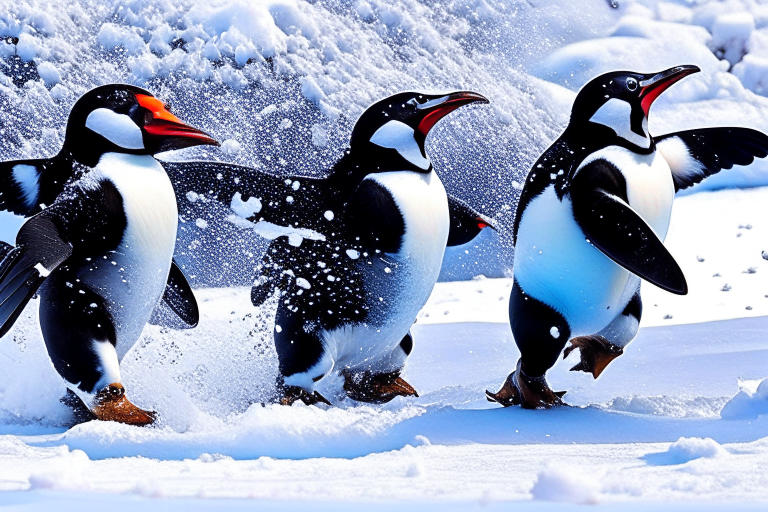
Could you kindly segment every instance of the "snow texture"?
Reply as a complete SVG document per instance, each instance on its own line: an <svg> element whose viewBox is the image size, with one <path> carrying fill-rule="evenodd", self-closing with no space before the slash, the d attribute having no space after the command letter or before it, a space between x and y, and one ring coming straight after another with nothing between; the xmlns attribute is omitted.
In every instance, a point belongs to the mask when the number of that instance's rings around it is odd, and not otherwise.
<svg viewBox="0 0 768 512"><path fill-rule="evenodd" d="M274 396L277 361L272 342L276 296L254 309L248 289L269 237L290 234L295 245L318 235L275 225L252 229L245 220L263 207L257 198L222 206L205 194L186 194L197 215L180 219L177 255L194 286L217 285L197 292L201 313L200 327L187 332L149 325L120 366L131 401L159 412L159 425L148 430L94 421L67 430L70 412L59 402L65 386L49 363L38 325L35 299L0 345L0 504L17 510L150 509L171 510L226 509L305 510L310 499L313 510L392 509L449 510L579 510L587 502L595 509L720 510L726 500L730 509L761 510L767 500L768 412L767 285L768 189L705 191L768 185L768 163L761 161L711 177L676 200L667 245L689 279L690 295L680 298L643 284L644 316L639 335L599 378L567 370L578 362L577 352L553 368L549 382L574 406L545 412L501 408L484 400L484 389L496 390L518 360L507 317L513 254L510 235L518 196L530 165L566 125L576 90L594 76L617 68L652 72L683 63L703 69L662 94L651 112L650 134L732 123L768 131L768 7L751 0L620 0L616 10L605 1L358 0L353 2L153 0L0 1L0 159L51 157L62 145L67 115L78 96L94 86L112 82L131 82L155 92L182 119L212 134L223 146L191 148L162 156L168 159L217 159L284 175L320 176L345 148L355 119L372 101L403 90L474 90L491 99L492 104L461 109L440 123L427 141L427 153L448 190L495 220L500 233L485 230L472 244L447 250L441 279L479 279L439 284L413 327L414 349L404 375L421 395L380 406L356 405L339 394L340 383L328 378L323 391L335 404L333 408L265 405ZM12 242L20 220L0 216L0 238Z"/></svg>

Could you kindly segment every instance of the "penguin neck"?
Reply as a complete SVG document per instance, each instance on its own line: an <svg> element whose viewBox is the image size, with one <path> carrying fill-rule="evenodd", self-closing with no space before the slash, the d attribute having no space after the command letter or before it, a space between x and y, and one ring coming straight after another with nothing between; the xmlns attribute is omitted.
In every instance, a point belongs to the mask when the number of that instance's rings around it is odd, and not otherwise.
<svg viewBox="0 0 768 512"><path fill-rule="evenodd" d="M574 161L579 161L586 156L606 147L615 146L620 146L639 154L652 154L655 150L655 144L652 137L648 135L649 143L648 147L643 147L633 143L625 138L618 136L614 130L606 126L593 123L570 123L560 138L567 142L575 156L581 156Z"/></svg>
<svg viewBox="0 0 768 512"><path fill-rule="evenodd" d="M433 167L427 157L428 166L427 170L418 166L406 159L395 149L383 148L369 143L362 148L349 148L333 167L327 179L338 191L352 193L365 177L373 174L402 171L410 171L422 174L431 174Z"/></svg>

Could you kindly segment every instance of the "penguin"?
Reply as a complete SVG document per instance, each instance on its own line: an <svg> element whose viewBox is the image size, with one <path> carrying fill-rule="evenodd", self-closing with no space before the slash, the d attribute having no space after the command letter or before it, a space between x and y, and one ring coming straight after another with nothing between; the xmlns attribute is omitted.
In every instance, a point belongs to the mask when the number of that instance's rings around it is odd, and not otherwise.
<svg viewBox="0 0 768 512"><path fill-rule="evenodd" d="M141 409L127 400L118 363L136 341L161 296L190 328L198 323L199 312L189 285L179 267L172 263L178 219L177 205L171 182L153 154L198 145L218 145L210 136L182 122L148 91L129 85L105 85L89 91L76 102L69 117L62 151L52 159L5 162L0 169L0 208L28 218L18 231L15 244L0 263L0 338L6 334L34 294L40 293L39 320L48 355L69 389L68 402L76 411L84 406L92 418L144 426L153 422L155 414Z"/></svg>
<svg viewBox="0 0 768 512"><path fill-rule="evenodd" d="M461 106L489 101L477 93L462 91L448 94L399 93L375 103L360 116L353 129L348 149L325 177L276 176L233 165L211 162L163 163L183 204L189 193L220 201L232 209L229 219L271 240L259 277L252 291L252 302L257 306L279 289L279 302L274 325L274 339L279 363L278 402L289 406L299 399L307 404L330 403L315 390L319 382L332 374L343 377L342 389L351 400L382 404L398 396L418 396L417 391L400 376L414 343L409 330L437 281L446 246L467 243L493 222L446 192L425 151L425 138L438 121Z"/></svg>
<svg viewBox="0 0 768 512"><path fill-rule="evenodd" d="M584 86L575 99L568 127L534 164L527 177L516 212L513 230L515 253L509 311L511 329L521 355L514 371L508 376L498 393L486 392L488 400L505 406L520 405L525 408L546 408L563 404L563 392L553 392L544 376L563 352L565 357L578 348L582 359L570 370L589 372L596 380L610 362L621 355L638 330L642 312L640 285L642 279L671 293L685 295L688 287L682 270L663 244L668 229L675 193L733 165L747 165L768 155L768 136L753 129L723 127L688 130L655 137L648 132L648 114L655 99L676 82L700 70L688 64L649 74L621 71L601 75Z"/></svg>

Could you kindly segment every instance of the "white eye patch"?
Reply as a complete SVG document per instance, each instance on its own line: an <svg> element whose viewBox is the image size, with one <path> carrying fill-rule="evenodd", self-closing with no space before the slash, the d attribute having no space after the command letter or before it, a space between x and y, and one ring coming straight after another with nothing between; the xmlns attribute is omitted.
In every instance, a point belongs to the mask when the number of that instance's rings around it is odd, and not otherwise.
<svg viewBox="0 0 768 512"><path fill-rule="evenodd" d="M111 110L104 108L100 108L91 112L86 120L85 127L101 135L111 142L125 149L144 149L143 139L141 129L126 115L122 114L118 114Z"/></svg>
<svg viewBox="0 0 768 512"><path fill-rule="evenodd" d="M650 139L647 133L647 119L644 118L642 127L645 135L643 136L636 133L631 129L631 106L628 102L615 98L611 98L597 110L590 120L591 122L604 125L612 129L620 137L638 146L645 148L650 147Z"/></svg>
<svg viewBox="0 0 768 512"><path fill-rule="evenodd" d="M406 124L399 121L390 121L375 132L370 141L378 146L397 150L400 155L414 165L424 170L428 170L430 165L430 161L422 155L421 149L415 139L414 130Z"/></svg>

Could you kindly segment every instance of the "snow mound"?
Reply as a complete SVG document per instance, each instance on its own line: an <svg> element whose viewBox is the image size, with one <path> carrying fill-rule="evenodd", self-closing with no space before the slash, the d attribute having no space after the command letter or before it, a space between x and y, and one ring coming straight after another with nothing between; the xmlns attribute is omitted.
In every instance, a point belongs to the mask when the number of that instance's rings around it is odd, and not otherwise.
<svg viewBox="0 0 768 512"><path fill-rule="evenodd" d="M206 416L182 433L167 427L143 429L125 425L95 421L78 425L65 432L33 444L40 446L64 446L87 453L92 460L136 455L167 460L195 459L213 454L226 454L240 460L264 457L299 459L318 457L358 457L376 451L399 449L409 444L417 446L424 445L424 440L404 431L402 435L392 432L392 427L424 413L424 408L407 406L391 410L367 406L344 409L336 407L325 410L318 407L267 405L255 404L242 414L221 420ZM418 477L419 471L417 467L409 472Z"/></svg>
<svg viewBox="0 0 768 512"><path fill-rule="evenodd" d="M597 480L591 476L576 468L556 467L549 467L540 472L530 492L535 500L561 502L580 504L595 504L599 501L597 497L600 486Z"/></svg>
<svg viewBox="0 0 768 512"><path fill-rule="evenodd" d="M697 459L722 457L729 454L719 443L710 438L691 437L691 438L682 437L677 441L672 443L666 452L649 454L643 457L649 464L656 465L676 465L683 464Z"/></svg>
<svg viewBox="0 0 768 512"><path fill-rule="evenodd" d="M756 419L758 416L768 414L768 377L754 385L756 381L743 381L739 382L740 391L725 404L720 414L721 418L729 420L733 420Z"/></svg>

